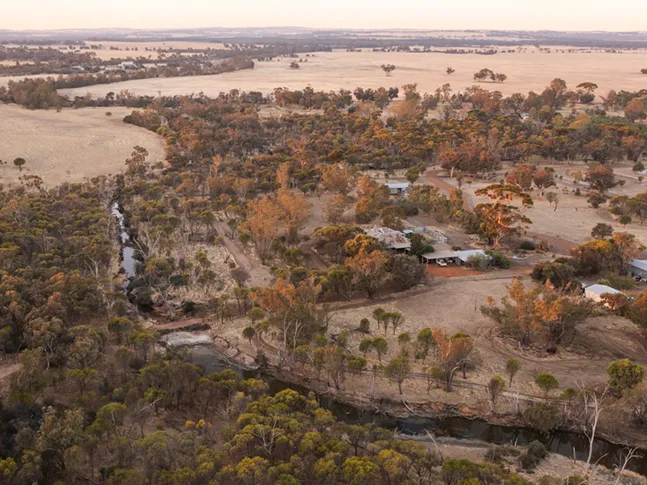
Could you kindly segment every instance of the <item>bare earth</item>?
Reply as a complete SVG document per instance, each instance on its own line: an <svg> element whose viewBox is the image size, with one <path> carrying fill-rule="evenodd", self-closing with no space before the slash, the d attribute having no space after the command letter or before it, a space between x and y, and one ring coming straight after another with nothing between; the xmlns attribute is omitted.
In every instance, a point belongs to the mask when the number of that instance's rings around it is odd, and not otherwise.
<svg viewBox="0 0 647 485"><path fill-rule="evenodd" d="M608 204L601 205L598 209L591 208L587 203L588 193L588 183L582 182L574 185L571 173L578 171L584 172L587 168L585 163L553 164L557 176L564 177L557 180L557 187L552 187L546 190L558 193L559 199L557 210L547 202L544 196L536 189L531 192L534 204L532 208L524 209L524 213L533 221L527 231L540 239L545 236L581 244L591 239L591 230L598 223L603 222L611 225L614 231L631 233L640 239L643 244L647 246L647 226L637 220L623 227L608 211ZM613 166L619 180L624 180L626 185L613 188L608 194L611 197L618 195L634 196L639 193L647 191L647 181L639 181L636 174L631 171L631 163L626 161ZM468 196L472 206L487 199L474 196L474 192L504 177L504 172L510 168L504 168L499 176L489 182L477 181L462 186L463 193ZM442 179L452 186L456 186L456 179ZM578 187L583 195L577 196L573 193Z"/></svg>
<svg viewBox="0 0 647 485"><path fill-rule="evenodd" d="M348 347L356 353L360 341L368 336L352 331L357 328L362 318L369 318L371 322L371 337L385 337L389 343L388 353L383 358L383 363L397 356L400 350L396 337L402 333L409 333L413 341L421 329L438 327L445 329L450 333L463 332L473 336L481 362L477 369L470 372L469 381L484 384L495 374L505 375L505 363L509 357L516 357L522 365L513 390L526 394L538 396L542 393L533 383L535 375L540 372L549 372L555 375L560 383L560 388L576 387L578 381L596 383L606 378L605 369L610 361L626 357L642 363L647 363L646 341L634 324L620 317L604 316L590 318L578 328L578 337L555 356L541 356L518 347L512 342L497 338L492 330L492 323L481 314L480 307L487 304L488 296L498 301L506 294L506 287L517 274L510 271L497 270L478 276L434 280L429 291L388 303L379 303L336 311L330 329L330 333L337 333L345 329L351 330ZM394 332L391 327L385 336L383 328L378 330L372 316L373 309L381 306L384 310L401 312L405 317L405 323ZM414 372L424 372L428 364L417 362ZM372 365L378 361L373 352L369 356ZM531 286L531 281L527 277L524 284Z"/></svg>
<svg viewBox="0 0 647 485"><path fill-rule="evenodd" d="M122 118L133 110L126 108L101 108L67 109L60 112L39 110L31 111L12 105L0 105L0 160L6 161L7 165L0 165L0 184L16 184L21 173L13 164L13 160L18 157L26 158L26 162L22 174L35 174L41 176L46 184L51 186L67 181L73 182L103 174L115 173L123 169L125 159L129 157L135 144L142 146L149 151L149 162L155 163L164 159L163 139L144 129L123 123ZM107 111L113 114L109 117L105 115Z"/></svg>
<svg viewBox="0 0 647 485"><path fill-rule="evenodd" d="M420 92L432 92L444 83L450 83L455 90L462 90L475 84L472 74L485 67L507 75L508 79L504 84L481 83L482 88L498 90L507 95L517 92L540 91L554 78L561 77L572 87L585 81L599 84L599 94L605 94L611 89L635 90L645 87L646 78L639 71L647 65L647 51L642 50L631 53L539 53L530 48L528 52L503 54L488 56L473 54L454 55L437 53L414 53L350 52L340 51L315 53L313 58L302 56L301 70L289 69L290 58L266 62L257 62L255 69L210 76L139 80L64 90L60 93L72 96L82 96L89 92L96 96L102 96L111 91L116 92L126 89L136 95L161 93L168 96L203 92L210 97L234 89L268 93L278 86L302 90L307 84L318 90L353 89L358 86L376 88L382 86L401 86L408 83L418 83ZM381 64L394 64L396 68L391 77L386 78L381 69ZM447 76L444 69L451 65L456 71L452 76Z"/></svg>

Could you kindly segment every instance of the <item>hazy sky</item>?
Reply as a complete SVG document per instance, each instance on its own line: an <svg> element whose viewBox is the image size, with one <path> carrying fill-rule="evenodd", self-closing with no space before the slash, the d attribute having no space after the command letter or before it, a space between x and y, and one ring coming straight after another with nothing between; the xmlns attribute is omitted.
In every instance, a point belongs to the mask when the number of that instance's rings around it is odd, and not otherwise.
<svg viewBox="0 0 647 485"><path fill-rule="evenodd" d="M96 0L2 0L0 8L0 29L42 29L115 27L148 28L297 26L321 28L395 28L434 29L605 30L614 31L647 30L647 0L411 0L400 2L389 0Z"/></svg>

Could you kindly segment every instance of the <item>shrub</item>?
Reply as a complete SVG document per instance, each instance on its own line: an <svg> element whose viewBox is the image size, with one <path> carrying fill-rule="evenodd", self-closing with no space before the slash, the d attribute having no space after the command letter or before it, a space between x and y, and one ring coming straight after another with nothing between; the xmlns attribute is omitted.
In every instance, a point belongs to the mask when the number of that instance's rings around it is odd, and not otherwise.
<svg viewBox="0 0 647 485"><path fill-rule="evenodd" d="M553 405L546 403L533 403L526 408L523 412L523 417L528 425L544 433L548 433L561 425L561 419L560 410Z"/></svg>
<svg viewBox="0 0 647 485"><path fill-rule="evenodd" d="M589 205L593 208L597 208L602 204L606 203L606 198L600 194L598 193L593 193L588 197L587 201Z"/></svg>
<svg viewBox="0 0 647 485"><path fill-rule="evenodd" d="M611 363L607 369L607 373L609 377L609 383L616 392L621 392L627 389L632 389L642 382L644 375L644 368L639 364L634 364L628 359L621 359Z"/></svg>
<svg viewBox="0 0 647 485"><path fill-rule="evenodd" d="M538 462L544 459L548 456L548 452L544 445L536 440L532 442L527 446L527 454L535 458Z"/></svg>
<svg viewBox="0 0 647 485"><path fill-rule="evenodd" d="M581 287L575 276L575 270L572 265L565 262L563 263L556 261L539 261L533 268L531 275L532 279L544 284L548 279L555 288L564 288L568 286L577 287Z"/></svg>
<svg viewBox="0 0 647 485"><path fill-rule="evenodd" d="M641 172L645 170L645 166L644 165L640 160L633 165L632 170L635 172Z"/></svg>
<svg viewBox="0 0 647 485"><path fill-rule="evenodd" d="M363 318L360 322L359 326L358 331L365 334L369 334L370 332L370 322L367 318Z"/></svg>
<svg viewBox="0 0 647 485"><path fill-rule="evenodd" d="M547 373L540 373L535 377L535 382L540 389L544 391L545 397L547 397L548 393L553 390L558 388L559 386L558 380L551 374Z"/></svg>
<svg viewBox="0 0 647 485"><path fill-rule="evenodd" d="M586 485L589 483L587 477L579 475L571 475L564 480L563 485Z"/></svg>
<svg viewBox="0 0 647 485"><path fill-rule="evenodd" d="M619 219L619 223L623 225L631 224L632 220L631 216L624 214L626 215L622 215Z"/></svg>
<svg viewBox="0 0 647 485"><path fill-rule="evenodd" d="M470 256L467 261L467 265L472 268L482 270L487 269L489 261L486 255L479 254L475 254Z"/></svg>
<svg viewBox="0 0 647 485"><path fill-rule="evenodd" d="M516 447L511 445L497 445L489 448L486 453L484 459L486 462L497 463L502 463L505 461L504 458L512 456L517 457L521 454L520 449Z"/></svg>
<svg viewBox="0 0 647 485"><path fill-rule="evenodd" d="M606 284L620 291L633 289L636 285L636 281L632 277L610 273L604 275L602 279L598 280L598 284ZM600 283L603 279L607 283Z"/></svg>
<svg viewBox="0 0 647 485"><path fill-rule="evenodd" d="M523 250L532 251L536 249L536 246L534 242L526 240L525 240L520 243L519 248L519 249Z"/></svg>
<svg viewBox="0 0 647 485"><path fill-rule="evenodd" d="M485 253L491 258L490 263L492 266L504 269L508 269L510 266L510 260L503 254L501 252L489 250Z"/></svg>

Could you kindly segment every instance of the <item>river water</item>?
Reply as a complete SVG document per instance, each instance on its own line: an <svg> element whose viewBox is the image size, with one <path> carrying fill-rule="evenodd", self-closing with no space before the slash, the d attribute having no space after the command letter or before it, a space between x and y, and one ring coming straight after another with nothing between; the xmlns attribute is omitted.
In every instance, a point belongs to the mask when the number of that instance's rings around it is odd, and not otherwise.
<svg viewBox="0 0 647 485"><path fill-rule="evenodd" d="M488 443L525 445L536 440L542 442L550 452L573 458L573 452L579 460L587 460L589 442L584 435L565 431L556 431L548 435L529 428L494 425L479 419L469 419L461 417L454 417L439 419L412 417L400 418L377 412L364 410L339 402L328 396L319 396L320 405L334 414L338 420L351 424L372 423L384 428L410 435L426 436L426 430L437 436L484 441ZM307 388L279 380L269 375L261 375L253 371L242 371L221 360L216 351L208 346L197 346L190 349L190 357L193 362L201 366L208 373L218 372L228 368L239 372L246 377L262 378L269 384L271 394L289 388L305 394L309 392ZM609 468L616 466L620 461L626 448L598 438L594 444L592 463L599 463ZM632 460L626 468L643 475L647 477L647 459ZM640 455L647 458L647 450Z"/></svg>
<svg viewBox="0 0 647 485"><path fill-rule="evenodd" d="M124 270L125 274L129 278L136 276L136 270L135 249L132 245L132 241L126 227L124 214L119 202L115 201L111 207L111 213L115 218L117 225L117 232L121 247L121 258L122 256L121 266Z"/></svg>

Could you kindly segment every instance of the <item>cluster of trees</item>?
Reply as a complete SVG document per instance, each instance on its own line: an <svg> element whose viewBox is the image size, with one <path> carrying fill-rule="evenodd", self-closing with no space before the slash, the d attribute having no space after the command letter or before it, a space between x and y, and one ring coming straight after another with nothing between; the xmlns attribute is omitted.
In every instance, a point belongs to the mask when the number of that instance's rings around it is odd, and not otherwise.
<svg viewBox="0 0 647 485"><path fill-rule="evenodd" d="M68 51L63 51L59 49L50 47L29 48L24 46L0 46L0 61L16 61L13 65L6 62L0 66L0 74L4 76L15 76L45 74L60 73L68 73L72 72L71 67L79 65L98 68L96 57L94 52Z"/></svg>
<svg viewBox="0 0 647 485"><path fill-rule="evenodd" d="M382 69L385 73L388 78L391 74L396 68L396 66L391 64L383 64L381 67Z"/></svg>
<svg viewBox="0 0 647 485"><path fill-rule="evenodd" d="M540 343L550 348L554 348L566 338L574 334L576 326L593 313L593 302L570 290L570 286L563 289L556 288L549 280L542 285L527 290L520 278L515 278L508 288L508 295L502 298L500 306L496 306L494 301L481 307L481 312L496 323L503 334L515 339L523 346L528 346L534 343Z"/></svg>
<svg viewBox="0 0 647 485"><path fill-rule="evenodd" d="M488 68L484 68L479 71L475 73L473 77L475 81L483 81L487 79L491 80L493 82L503 83L507 79L507 75L500 73L496 73Z"/></svg>
<svg viewBox="0 0 647 485"><path fill-rule="evenodd" d="M114 223L106 208L111 196L105 179L98 179L92 184L67 184L48 190L41 188L42 181L36 176L24 177L23 186L13 190L0 190L0 307L0 351L11 353L26 349L41 349L49 365L63 366L67 361L93 360L103 344L104 335L91 324L103 316L107 305L120 307L120 298L112 290L108 277L113 254L111 231ZM96 348L85 348L91 343Z"/></svg>
<svg viewBox="0 0 647 485"><path fill-rule="evenodd" d="M235 57L230 59L226 59L216 64L208 64L185 61L181 63L135 70L119 70L82 74L69 75L54 77L27 79L20 81L10 81L6 87L0 87L0 101L19 104L32 109L43 109L90 105L90 100L85 100L84 104L74 103L69 98L58 95L57 89L72 88L119 82L128 80L164 77L174 77L218 74L245 69L253 69L255 63L247 58ZM153 98L149 97L144 97L145 102L140 102L132 106L147 106Z"/></svg>
<svg viewBox="0 0 647 485"><path fill-rule="evenodd" d="M632 197L626 196L616 196L610 199L608 206L611 213L618 217L619 222L623 224L631 223L633 217L639 220L641 225L647 218L647 192L643 192Z"/></svg>
<svg viewBox="0 0 647 485"><path fill-rule="evenodd" d="M4 481L16 484L70 482L93 483L99 481L114 485L152 485L210 483L259 485L313 483L336 483L344 485L410 483L455 485L467 481L493 480L497 483L521 485L531 483L499 464L445 459L439 451L430 450L420 443L394 439L392 433L369 424L345 424L337 421L333 414L319 406L314 395L304 396L288 389L269 397L263 383L254 379L244 380L231 371L205 375L193 364L176 359L153 362L141 369L110 377L100 387L97 374L66 382L75 401L64 409L47 407L37 419L27 420L28 410L17 405L2 409L2 415L20 426L20 439L13 442L0 462ZM155 428L153 423L169 419L177 420L177 429Z"/></svg>

